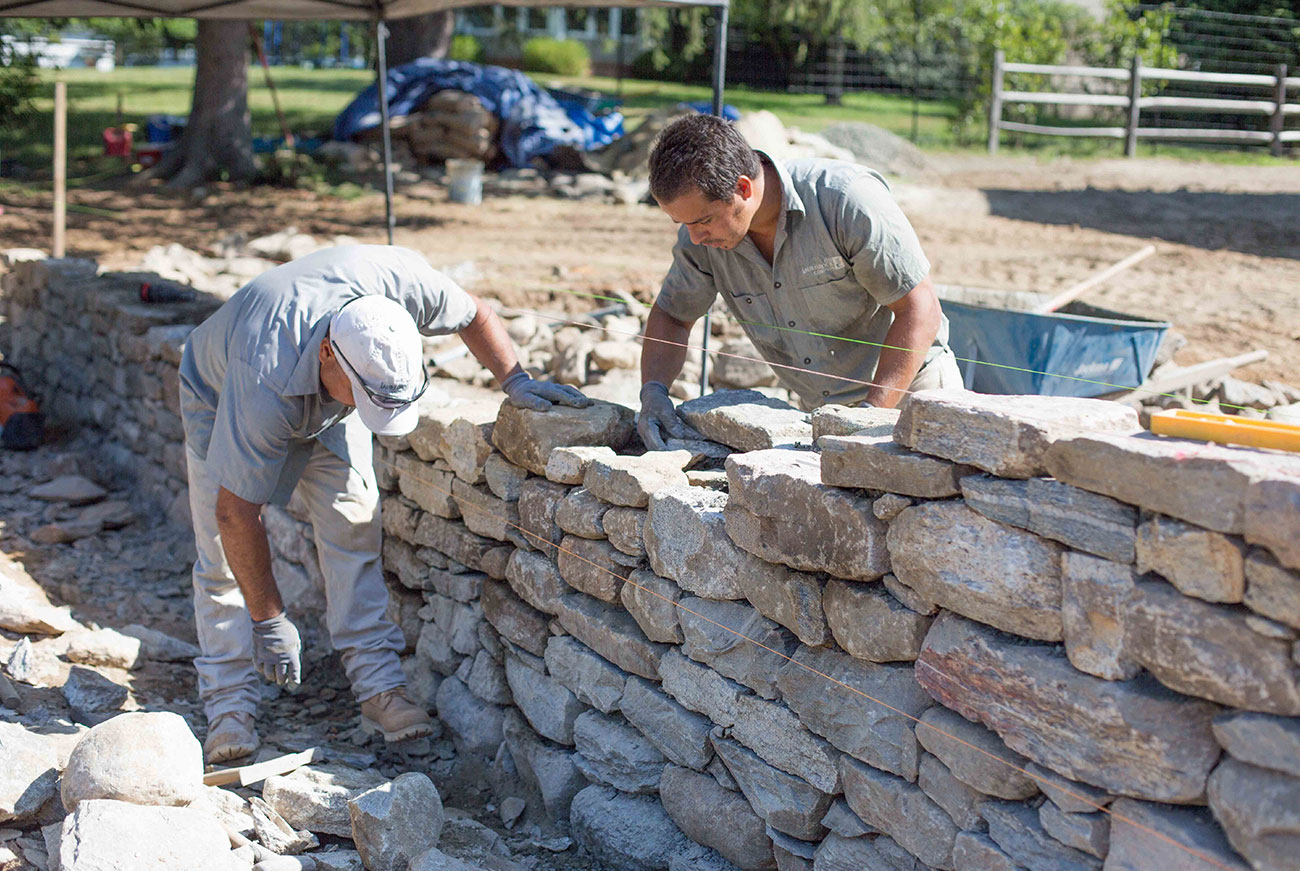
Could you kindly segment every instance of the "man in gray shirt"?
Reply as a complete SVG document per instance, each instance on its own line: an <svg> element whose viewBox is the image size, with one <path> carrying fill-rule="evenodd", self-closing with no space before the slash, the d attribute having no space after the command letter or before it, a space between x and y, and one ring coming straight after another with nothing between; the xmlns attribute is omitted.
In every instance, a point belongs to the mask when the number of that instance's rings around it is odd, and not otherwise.
<svg viewBox="0 0 1300 871"><path fill-rule="evenodd" d="M386 616L388 597L380 561L381 527L370 434L403 435L418 423L418 401L428 384L420 336L458 333L475 357L492 371L513 403L544 411L554 402L581 407L590 402L573 388L534 381L520 367L503 326L491 308L430 267L414 250L360 245L327 249L273 269L249 283L189 335L180 367L180 403L186 437L190 503L198 554L193 573L197 629L202 655L195 660L209 729L204 748L209 763L254 753L259 742L253 725L259 696L255 674L293 690L301 680L301 643L275 582L261 510L265 504L286 504L295 493L312 523L326 589L326 624L362 710L363 726L395 742L431 734L430 715L406 697L399 655L404 646L402 633Z"/></svg>
<svg viewBox="0 0 1300 871"><path fill-rule="evenodd" d="M828 403L894 407L912 390L961 388L963 382L947 342L948 326L929 276L930 267L915 234L879 173L844 161L808 159L779 163L751 148L731 124L710 115L692 115L670 124L661 134L649 158L651 192L663 210L681 226L672 265L647 321L642 357L642 407L638 427L647 446L661 449L664 437L695 436L676 413L666 388L680 373L691 327L720 295L759 352L807 410Z"/></svg>

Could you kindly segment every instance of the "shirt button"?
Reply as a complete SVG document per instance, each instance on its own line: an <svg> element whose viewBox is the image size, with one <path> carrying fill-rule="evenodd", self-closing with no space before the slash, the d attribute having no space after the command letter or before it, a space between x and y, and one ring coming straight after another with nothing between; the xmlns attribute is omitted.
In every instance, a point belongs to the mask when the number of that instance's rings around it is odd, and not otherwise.
<svg viewBox="0 0 1300 871"><path fill-rule="evenodd" d="M788 322L788 326L792 328L796 326L796 322L792 320Z"/></svg>
<svg viewBox="0 0 1300 871"><path fill-rule="evenodd" d="M754 298L750 297L746 297L746 303L748 304L752 304Z"/></svg>
<svg viewBox="0 0 1300 871"><path fill-rule="evenodd" d="M778 289L782 286L780 281L776 281L774 287Z"/></svg>
<svg viewBox="0 0 1300 871"><path fill-rule="evenodd" d="M806 357L804 360L805 365L810 365L812 362L811 358Z"/></svg>
<svg viewBox="0 0 1300 871"><path fill-rule="evenodd" d="M829 391L825 390L821 392L824 398L829 396Z"/></svg>

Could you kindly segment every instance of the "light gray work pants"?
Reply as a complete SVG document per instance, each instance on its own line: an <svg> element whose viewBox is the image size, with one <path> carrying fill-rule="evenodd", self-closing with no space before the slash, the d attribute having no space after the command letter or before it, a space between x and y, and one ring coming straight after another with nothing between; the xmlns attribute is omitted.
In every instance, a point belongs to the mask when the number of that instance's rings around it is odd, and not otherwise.
<svg viewBox="0 0 1300 871"><path fill-rule="evenodd" d="M404 647L402 631L385 616L389 597L380 562L381 532L378 491L372 470L359 471L318 443L294 492L306 505L326 586L326 623L333 647L339 651L354 694L359 701L406 684L398 655ZM217 485L207 462L187 448L189 495L198 556L193 571L195 615L201 656L196 659L200 694L208 720L229 712L256 712L261 677L254 671L251 620L241 593L226 560L216 520Z"/></svg>
<svg viewBox="0 0 1300 871"><path fill-rule="evenodd" d="M955 356L949 348L945 348L932 350L909 386L911 392L936 389L945 390L964 390L964 382Z"/></svg>

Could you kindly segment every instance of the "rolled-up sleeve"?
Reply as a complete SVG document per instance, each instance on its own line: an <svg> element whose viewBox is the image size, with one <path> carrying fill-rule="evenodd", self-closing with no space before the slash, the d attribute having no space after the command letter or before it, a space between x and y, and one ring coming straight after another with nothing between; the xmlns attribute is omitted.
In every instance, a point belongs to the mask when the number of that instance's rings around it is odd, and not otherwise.
<svg viewBox="0 0 1300 871"><path fill-rule="evenodd" d="M672 317L683 322L692 323L707 313L718 293L713 275L702 261L702 250L690 242L688 231L683 227L673 251L673 262L666 276L656 302L659 308Z"/></svg>
<svg viewBox="0 0 1300 871"><path fill-rule="evenodd" d="M827 215L839 248L850 263L857 282L881 305L889 305L904 297L930 273L930 263L923 252L915 231L881 178L873 173L863 172L847 185L833 204L831 214Z"/></svg>
<svg viewBox="0 0 1300 871"><path fill-rule="evenodd" d="M271 500L287 459L292 427L291 421L292 401L280 395L264 381L252 367L240 360L230 359L217 406L207 457L208 466L217 471L217 484L240 498L256 504L266 504Z"/></svg>
<svg viewBox="0 0 1300 871"><path fill-rule="evenodd" d="M418 253L405 249L397 249L398 255L404 260L411 281L408 287L414 298L404 302L411 313L421 333L427 336L445 335L462 330L472 322L477 313L477 306L474 298L454 281L434 268Z"/></svg>

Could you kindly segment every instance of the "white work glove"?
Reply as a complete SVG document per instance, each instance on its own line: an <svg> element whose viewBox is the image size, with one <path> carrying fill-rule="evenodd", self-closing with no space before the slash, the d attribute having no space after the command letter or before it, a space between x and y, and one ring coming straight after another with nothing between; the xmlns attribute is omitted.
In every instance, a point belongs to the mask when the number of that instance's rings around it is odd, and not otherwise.
<svg viewBox="0 0 1300 871"><path fill-rule="evenodd" d="M252 621L255 669L267 680L291 691L295 691L301 682L301 643L298 631L285 612L263 621Z"/></svg>
<svg viewBox="0 0 1300 871"><path fill-rule="evenodd" d="M511 404L515 406L540 412L547 412L554 403L576 408L586 408L593 402L576 389L570 386L535 380L528 373L521 371L506 378L501 386Z"/></svg>
<svg viewBox="0 0 1300 871"><path fill-rule="evenodd" d="M701 440L705 438L690 426L679 416L669 395L668 388L660 382L651 381L642 386L640 395L642 404L637 423L637 430L645 446L652 450L666 450L665 438L690 439Z"/></svg>

